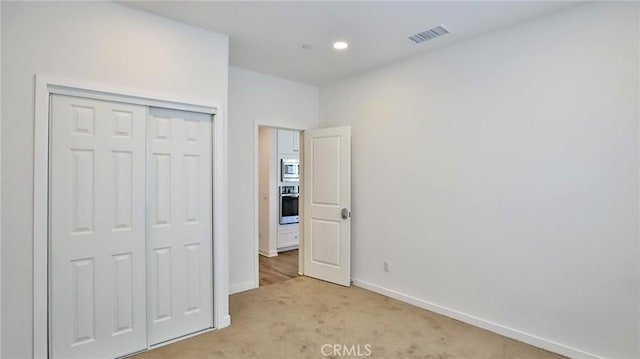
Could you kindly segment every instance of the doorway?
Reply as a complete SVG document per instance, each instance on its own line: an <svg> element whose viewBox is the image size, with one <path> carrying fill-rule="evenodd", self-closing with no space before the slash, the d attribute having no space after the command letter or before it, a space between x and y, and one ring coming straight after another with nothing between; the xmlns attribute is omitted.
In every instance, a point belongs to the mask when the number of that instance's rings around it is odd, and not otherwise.
<svg viewBox="0 0 640 359"><path fill-rule="evenodd" d="M351 130L349 126L308 130L297 130L293 136L286 134L292 128L281 128L256 121L254 135L255 171L254 181L255 277L253 288L260 287L260 257L277 257L279 252L298 249L298 275L304 275L346 286L350 285L351 249ZM296 192L298 199L298 226L286 227L285 234L278 245L278 231L281 217L289 217L279 212L279 199L282 194L292 194ZM289 148L298 150L292 152L298 160L298 169L282 169L283 160L274 154L282 153ZM287 183L281 180L297 173L299 177L297 182ZM260 162L270 175L260 177ZM297 186L296 190L280 188L289 185ZM283 136L284 141L278 141L278 136Z"/></svg>
<svg viewBox="0 0 640 359"><path fill-rule="evenodd" d="M298 267L299 249L294 249L278 253L278 255L272 257L260 256L259 261L259 286L261 287L285 281L299 276L298 271Z"/></svg>
<svg viewBox="0 0 640 359"><path fill-rule="evenodd" d="M258 224L256 252L257 277L256 286L263 286L276 283L296 277L302 273L299 263L301 262L300 250L302 235L301 206L301 167L302 161L300 141L301 131L297 130L267 126L257 126L257 168L255 180L257 184L257 220Z"/></svg>

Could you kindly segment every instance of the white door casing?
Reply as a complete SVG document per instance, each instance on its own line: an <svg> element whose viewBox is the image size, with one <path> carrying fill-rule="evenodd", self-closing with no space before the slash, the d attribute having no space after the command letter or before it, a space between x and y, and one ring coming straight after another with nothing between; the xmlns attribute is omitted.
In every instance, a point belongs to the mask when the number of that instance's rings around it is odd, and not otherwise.
<svg viewBox="0 0 640 359"><path fill-rule="evenodd" d="M349 126L306 131L304 138L304 247L304 275L346 286L350 286L350 250L351 240L350 236L351 220L350 214L351 204L351 131Z"/></svg>
<svg viewBox="0 0 640 359"><path fill-rule="evenodd" d="M150 108L148 130L149 154L148 160L149 196L148 222L149 228L148 272L149 324L149 344L153 345L185 335L212 327L212 284L211 267L212 249L211 244L212 220L212 117L206 114L155 108Z"/></svg>
<svg viewBox="0 0 640 359"><path fill-rule="evenodd" d="M57 95L52 95L51 102L50 220L51 300L51 348L53 357L117 357L146 348L145 241L145 164L146 148L145 135L146 107Z"/></svg>

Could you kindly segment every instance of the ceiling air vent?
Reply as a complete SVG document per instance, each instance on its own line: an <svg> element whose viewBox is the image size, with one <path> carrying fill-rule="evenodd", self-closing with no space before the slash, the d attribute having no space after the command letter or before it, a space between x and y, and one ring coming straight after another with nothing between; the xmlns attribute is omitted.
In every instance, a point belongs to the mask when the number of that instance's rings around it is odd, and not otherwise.
<svg viewBox="0 0 640 359"><path fill-rule="evenodd" d="M440 25L425 31L408 37L409 40L416 44L422 43L422 42L451 33L451 31L443 25Z"/></svg>

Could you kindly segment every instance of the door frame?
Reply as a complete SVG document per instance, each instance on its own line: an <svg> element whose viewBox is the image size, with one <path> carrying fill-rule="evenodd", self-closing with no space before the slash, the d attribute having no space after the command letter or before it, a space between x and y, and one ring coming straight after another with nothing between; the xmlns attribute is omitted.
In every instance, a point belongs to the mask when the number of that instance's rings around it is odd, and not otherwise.
<svg viewBox="0 0 640 359"><path fill-rule="evenodd" d="M228 260L227 181L227 127L223 104L200 99L193 99L177 95L74 80L45 75L37 74L35 80L34 150L33 225L33 358L47 358L49 354L49 293L48 286L50 278L48 254L49 240L49 131L50 94L70 95L99 100L107 100L147 106L206 113L213 116L213 187L212 258L213 298L213 328L220 329L228 326L232 323L229 313Z"/></svg>
<svg viewBox="0 0 640 359"><path fill-rule="evenodd" d="M277 131L277 129L290 130L299 131L300 138L299 143L300 152L299 153L300 163L303 164L304 148L303 140L306 129L302 129L294 127L286 126L268 121L256 120L254 123L254 168L253 172L254 188L253 192L254 208L254 246L253 250L254 268L254 279L252 287L242 288L238 288L236 292L239 292L251 289L259 288L259 193L259 131L260 127L270 128ZM304 247L303 221L304 215L303 206L299 206L299 241L298 264L298 275L304 275L304 265L303 261ZM304 172L300 165L300 175L299 186L303 188L304 182ZM299 203L303 203L304 198L301 190L300 192Z"/></svg>

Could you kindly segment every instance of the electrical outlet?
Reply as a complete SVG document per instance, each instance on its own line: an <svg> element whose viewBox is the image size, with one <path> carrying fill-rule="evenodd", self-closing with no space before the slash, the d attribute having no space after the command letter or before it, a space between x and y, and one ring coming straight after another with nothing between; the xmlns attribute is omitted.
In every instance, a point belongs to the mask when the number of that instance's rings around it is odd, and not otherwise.
<svg viewBox="0 0 640 359"><path fill-rule="evenodd" d="M388 260L384 260L383 265L384 271L386 272L390 272L390 261Z"/></svg>

